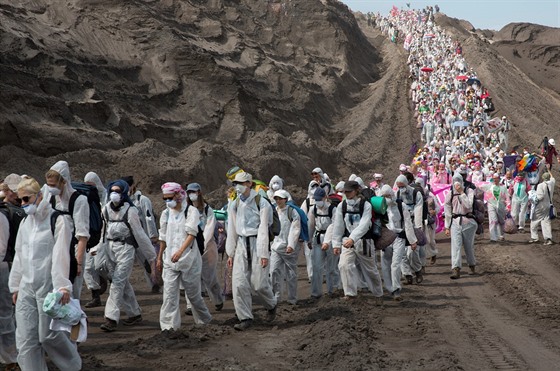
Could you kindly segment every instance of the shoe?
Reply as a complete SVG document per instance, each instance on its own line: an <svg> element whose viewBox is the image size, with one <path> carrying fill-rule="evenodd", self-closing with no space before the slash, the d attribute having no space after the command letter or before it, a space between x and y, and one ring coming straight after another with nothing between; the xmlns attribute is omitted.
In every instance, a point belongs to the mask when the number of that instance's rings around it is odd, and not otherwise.
<svg viewBox="0 0 560 371"><path fill-rule="evenodd" d="M92 290L92 296L93 296L92 300L86 303L85 306L87 308L92 308L102 306L102 303L100 297L98 296ZM93 290L97 292L100 290Z"/></svg>
<svg viewBox="0 0 560 371"><path fill-rule="evenodd" d="M435 265L437 260L437 258L435 255L431 257L430 263L431 265Z"/></svg>
<svg viewBox="0 0 560 371"><path fill-rule="evenodd" d="M187 308L185 312L186 315L192 316L192 310L191 308Z"/></svg>
<svg viewBox="0 0 560 371"><path fill-rule="evenodd" d="M158 284L154 284L152 287L151 292L154 293L159 293L160 291L160 286Z"/></svg>
<svg viewBox="0 0 560 371"><path fill-rule="evenodd" d="M112 332L116 330L117 328L117 322L113 320L106 318L106 322L101 325L100 328L101 329L107 332Z"/></svg>
<svg viewBox="0 0 560 371"><path fill-rule="evenodd" d="M423 282L423 278L422 271L418 271L420 272L416 272L416 283L419 284Z"/></svg>
<svg viewBox="0 0 560 371"><path fill-rule="evenodd" d="M460 269L458 268L453 268L453 272L451 276L449 277L452 279L459 279L460 277Z"/></svg>
<svg viewBox="0 0 560 371"><path fill-rule="evenodd" d="M490 243L496 243L497 241L498 240L494 240L490 239Z"/></svg>
<svg viewBox="0 0 560 371"><path fill-rule="evenodd" d="M251 327L252 323L252 319L245 319L247 320L243 320L239 323L234 325L234 329L238 331L243 331Z"/></svg>
<svg viewBox="0 0 560 371"><path fill-rule="evenodd" d="M277 305L275 305L275 307L267 311L267 320L268 322L272 322L276 317L277 311Z"/></svg>
<svg viewBox="0 0 560 371"><path fill-rule="evenodd" d="M537 243L540 241L537 239L530 239L528 242L530 244Z"/></svg>
<svg viewBox="0 0 560 371"><path fill-rule="evenodd" d="M426 275L425 274L426 271L424 266L423 265L420 272L422 275Z"/></svg>
<svg viewBox="0 0 560 371"><path fill-rule="evenodd" d="M344 296L340 299L347 301L351 301L357 298L355 297L357 296L352 296L346 295Z"/></svg>
<svg viewBox="0 0 560 371"><path fill-rule="evenodd" d="M393 300L398 301L402 301L403 299L400 294L400 289L396 289L398 290L393 291L391 295L392 295L393 299Z"/></svg>
<svg viewBox="0 0 560 371"><path fill-rule="evenodd" d="M474 265L470 266L469 265L469 270L468 275L474 275L476 274L476 270Z"/></svg>
<svg viewBox="0 0 560 371"><path fill-rule="evenodd" d="M413 283L413 276L411 275L406 275L405 278L406 278L406 282L408 285L412 285Z"/></svg>
<svg viewBox="0 0 560 371"><path fill-rule="evenodd" d="M130 326L137 324L142 322L142 317L141 315L137 315L137 316L130 317L127 319L122 320L123 325Z"/></svg>
<svg viewBox="0 0 560 371"><path fill-rule="evenodd" d="M215 305L216 312L217 311L221 311L223 308L224 304L222 301L222 303Z"/></svg>
<svg viewBox="0 0 560 371"><path fill-rule="evenodd" d="M523 227L519 227L518 229L518 233L525 233L525 229Z"/></svg>
<svg viewBox="0 0 560 371"><path fill-rule="evenodd" d="M551 239L547 239L543 244L544 245L552 245L554 244L552 240Z"/></svg>
<svg viewBox="0 0 560 371"><path fill-rule="evenodd" d="M505 240L504 236L501 236L497 239L501 242L505 241Z"/></svg>

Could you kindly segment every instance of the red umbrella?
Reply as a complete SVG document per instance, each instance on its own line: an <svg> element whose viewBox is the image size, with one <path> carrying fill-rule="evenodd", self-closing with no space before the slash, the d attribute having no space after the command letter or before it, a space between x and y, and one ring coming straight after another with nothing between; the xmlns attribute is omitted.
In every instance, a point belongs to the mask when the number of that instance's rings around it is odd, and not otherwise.
<svg viewBox="0 0 560 371"><path fill-rule="evenodd" d="M423 72L432 72L433 70L433 68L429 67L422 67L420 70Z"/></svg>
<svg viewBox="0 0 560 371"><path fill-rule="evenodd" d="M459 75L455 78L460 81L464 81L468 80L468 76L464 75Z"/></svg>

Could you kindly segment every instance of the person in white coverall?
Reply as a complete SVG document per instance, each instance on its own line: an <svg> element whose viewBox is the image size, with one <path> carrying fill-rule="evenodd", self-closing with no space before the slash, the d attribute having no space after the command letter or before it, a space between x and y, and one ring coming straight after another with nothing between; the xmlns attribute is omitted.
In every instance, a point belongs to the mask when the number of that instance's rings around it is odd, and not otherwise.
<svg viewBox="0 0 560 371"><path fill-rule="evenodd" d="M384 284L387 291L391 294L394 299L398 301L402 300L401 293L401 271L402 261L406 251L406 241L407 239L412 247L416 247L416 239L411 218L410 213L405 206L402 210L403 214L402 218L397 206L396 197L393 191L389 185L384 185L380 192L381 196L386 198L387 206L387 213L389 222L386 227L398 235L393 243L381 252L381 264Z"/></svg>
<svg viewBox="0 0 560 371"><path fill-rule="evenodd" d="M365 282L368 288L375 297L382 298L383 292L381 278L375 260L375 253L372 240L362 239L371 226L372 205L366 200L358 196L360 191L359 184L355 181L349 181L345 183L344 192L347 198L337 208L333 224L333 251L335 255L340 255L339 268L346 301L356 297L360 279ZM360 216L360 204L363 204L363 211ZM346 214L342 215L346 204Z"/></svg>
<svg viewBox="0 0 560 371"><path fill-rule="evenodd" d="M186 192L188 198L187 203L192 206L196 207L200 215L200 221L199 226L203 232L204 240L204 251L202 257L202 269L201 274L202 284L206 290L217 311L220 311L223 307L223 297L217 274L218 252L217 244L214 235L216 228L216 220L213 209L205 201L201 190L201 186L197 183L189 183ZM190 301L185 291L187 303L187 308L188 314L192 314L192 307Z"/></svg>
<svg viewBox="0 0 560 371"><path fill-rule="evenodd" d="M528 195L530 190L531 190L531 186L525 177L525 173L520 171L517 175L514 181L509 190L511 198L511 215L513 219L518 226L518 232L525 232L526 216L529 199Z"/></svg>
<svg viewBox="0 0 560 371"><path fill-rule="evenodd" d="M4 261L8 247L8 242L10 235L9 219L2 213L0 213L0 361L6 365L6 370L17 370L17 354L15 338L15 323L13 313L12 299L8 284L10 271L8 262Z"/></svg>
<svg viewBox="0 0 560 371"><path fill-rule="evenodd" d="M473 208L474 190L470 188L465 188L462 175L458 174L453 176L452 183L452 189L445 197L444 207L445 213L445 232L446 236L451 237L451 262L452 272L451 279L456 279L460 278L460 272L462 265L462 261L461 248L464 248L465 253L470 270L468 274L475 274L476 261L474 251L474 243L476 231L478 226L473 213Z"/></svg>
<svg viewBox="0 0 560 371"><path fill-rule="evenodd" d="M228 258L228 265L233 268L232 278L233 298L236 313L238 318L241 322L235 325L235 329L241 331L250 327L253 319L252 306L252 293L255 292L260 298L268 312L268 320L271 321L275 318L277 301L272 291L269 275L269 226L272 222L272 207L264 197L256 198L257 194L252 188L252 177L250 173L240 172L234 177L233 184L238 197L230 202L228 209L228 225L226 247Z"/></svg>
<svg viewBox="0 0 560 371"><path fill-rule="evenodd" d="M479 186L488 195L487 200L489 224L490 241L495 242L499 240L504 241L503 230L503 226L505 222L506 210L506 201L508 200L509 196L508 192L505 186L500 185L500 176L498 173L494 173L492 177L492 183Z"/></svg>
<svg viewBox="0 0 560 371"><path fill-rule="evenodd" d="M284 180L277 175L274 175L271 179L269 183L269 189L267 193L268 198L274 206L275 203L274 198L274 192L278 191L279 190L284 189ZM292 201L291 195L289 201Z"/></svg>
<svg viewBox="0 0 560 371"><path fill-rule="evenodd" d="M327 232L336 212L336 207L330 203L325 191L321 188L317 188L314 194L315 204L311 206L311 209L308 214L308 223L311 241L309 242L312 246L313 270L314 268L311 285L311 297L317 299L323 295L323 271L326 270L327 293L331 296L338 287L339 280L338 267L338 261L339 257L334 255L330 244L331 239L327 237ZM332 227L330 234L332 236Z"/></svg>
<svg viewBox="0 0 560 371"><path fill-rule="evenodd" d="M193 319L196 324L201 325L209 323L212 318L201 295L201 282L202 260L197 237L199 231L200 215L198 209L186 202L186 193L178 183L170 182L161 185L162 193L167 206L161 215L159 237L161 242L157 262L158 268L162 270L162 275L164 283L163 290L163 301L160 313L160 326L162 331L179 329L181 324L180 295L180 284L184 286L185 293L191 302Z"/></svg>
<svg viewBox="0 0 560 371"><path fill-rule="evenodd" d="M95 255L101 244L104 244L103 239L101 239L98 245L94 247L88 252L86 252L86 260L84 270L84 280L87 287L92 293L92 300L85 304L86 309L87 308L97 307L102 305L100 296L103 294L107 286L106 280L100 276L94 265ZM95 186L98 192L101 205L101 209L107 202L107 192L99 176L94 172L88 172L84 178L84 183Z"/></svg>
<svg viewBox="0 0 560 371"><path fill-rule="evenodd" d="M274 198L277 205L276 207L281 226L279 235L273 239L271 246L270 269L271 273L273 294L276 298L277 303L280 302L282 284L286 279L288 295L288 303L295 305L297 302L297 263L299 238L301 230L301 223L299 214L295 209L287 204L290 197L289 193L284 190L279 190L274 193Z"/></svg>
<svg viewBox="0 0 560 371"><path fill-rule="evenodd" d="M129 318L122 321L124 325L130 326L142 322L141 311L129 280L133 267L136 248L152 249L151 242L142 228L139 218L137 209L128 196L128 184L123 180L119 179L110 183L107 188L109 193L109 201L101 211L106 223L105 238L107 242L107 252L108 258L114 266L109 294L104 311L106 322L99 327L103 330L109 332L116 331L122 309L128 314Z"/></svg>
<svg viewBox="0 0 560 371"><path fill-rule="evenodd" d="M407 177L401 174L396 179L395 183L398 188L397 194L397 198L402 200L402 208L407 208L412 219L415 228L419 228L423 230L423 197L420 191L417 190L410 186ZM420 284L423 280L422 269L422 262L420 252L422 245L414 248L410 245L406 247L406 249L402 266L402 272L406 279L408 284L412 284L414 276L416 276L416 282ZM416 192L416 197L413 196Z"/></svg>
<svg viewBox="0 0 560 371"><path fill-rule="evenodd" d="M534 206L534 210L532 214L530 227L531 233L531 239L528 243L534 243L539 241L538 236L538 231L539 223L541 226L545 245L553 245L552 235L551 221L549 217L549 210L553 197L555 185L555 179L550 172L547 172L542 174L542 182L537 185L535 201L538 202Z"/></svg>
<svg viewBox="0 0 560 371"><path fill-rule="evenodd" d="M138 210L140 220L142 227L152 242L153 247L148 252L141 249L136 249L136 259L142 268L146 281L151 289L152 293L159 293L160 287L156 279L155 265L156 251L156 245L158 242L158 232L156 222L156 218L153 209L152 203L150 199L142 194L140 190L138 190L135 182L133 176L126 176L121 179L126 181L129 186L129 196L132 201Z"/></svg>
<svg viewBox="0 0 560 371"><path fill-rule="evenodd" d="M72 225L69 215L61 215L56 218L54 236L51 227L51 215L53 211L49 202L50 196L47 187L40 188L38 183L33 179L25 179L18 185L18 195L28 215L20 224L15 247L15 256L9 279L9 287L15 305L16 329L16 340L18 352L18 363L22 371L35 371L48 370L45 357L45 351L53 363L61 370L81 370L82 362L77 350L77 345L71 341L68 333L63 331L53 331L49 329L51 318L43 310L43 302L48 293L55 289L63 293L61 304L67 304L71 298L72 284L69 279L70 269L70 244L72 237Z"/></svg>
<svg viewBox="0 0 560 371"><path fill-rule="evenodd" d="M88 201L86 196L81 195L77 197L74 205L73 214L70 220L73 224L74 238L77 242L75 246L75 256L78 264L76 276L73 283L73 298L80 299L83 282L83 267L85 266L87 241L90 236L89 232L90 212ZM71 195L75 192L71 184L69 164L65 161L57 161L45 175L47 185L49 189L49 198L54 195L54 209L61 211L69 211Z"/></svg>

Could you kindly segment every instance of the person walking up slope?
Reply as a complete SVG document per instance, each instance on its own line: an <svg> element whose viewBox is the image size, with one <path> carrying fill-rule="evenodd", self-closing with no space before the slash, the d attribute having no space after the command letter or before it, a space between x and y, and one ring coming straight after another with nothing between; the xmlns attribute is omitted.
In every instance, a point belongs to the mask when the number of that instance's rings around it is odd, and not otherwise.
<svg viewBox="0 0 560 371"><path fill-rule="evenodd" d="M253 291L259 296L268 312L268 320L272 321L276 316L276 308L277 302L272 290L269 277L269 227L272 223L272 207L268 201L251 189L252 183L252 174L241 172L236 174L232 182L237 194L237 198L230 202L228 209L228 225L226 247L228 258L228 265L233 268L232 284L234 305L237 316L241 322L233 326L237 330L242 331L250 327L253 321L252 304L252 295Z"/></svg>

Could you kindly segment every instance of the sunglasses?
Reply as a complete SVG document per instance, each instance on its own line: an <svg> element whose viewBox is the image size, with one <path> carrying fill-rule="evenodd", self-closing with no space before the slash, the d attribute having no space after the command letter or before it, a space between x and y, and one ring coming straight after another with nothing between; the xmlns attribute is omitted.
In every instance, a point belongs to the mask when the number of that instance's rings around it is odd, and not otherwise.
<svg viewBox="0 0 560 371"><path fill-rule="evenodd" d="M29 196L24 196L18 199L26 203L29 203L31 198L32 197L36 194L34 194Z"/></svg>
<svg viewBox="0 0 560 371"><path fill-rule="evenodd" d="M175 196L171 196L169 197L163 197L161 198L165 201L169 201L173 200Z"/></svg>

